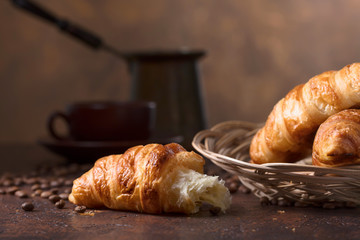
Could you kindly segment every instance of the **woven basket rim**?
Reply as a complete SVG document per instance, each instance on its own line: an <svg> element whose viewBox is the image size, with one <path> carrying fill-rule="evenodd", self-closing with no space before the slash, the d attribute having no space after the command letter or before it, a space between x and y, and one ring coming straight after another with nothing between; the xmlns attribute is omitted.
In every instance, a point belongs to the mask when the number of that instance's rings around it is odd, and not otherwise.
<svg viewBox="0 0 360 240"><path fill-rule="evenodd" d="M312 165L310 156L294 163L277 163L255 164L250 162L249 149L251 140L255 134L263 125L255 123L242 121L224 121L208 129L199 132L194 136L192 144L197 151L216 165L229 172L238 175L242 183L248 187L259 197L266 196L270 198L279 197L283 197L292 198L293 200L313 204L330 201L345 202L353 202L360 205L360 165L355 165L333 168ZM310 196L310 198L304 199L305 195Z"/></svg>

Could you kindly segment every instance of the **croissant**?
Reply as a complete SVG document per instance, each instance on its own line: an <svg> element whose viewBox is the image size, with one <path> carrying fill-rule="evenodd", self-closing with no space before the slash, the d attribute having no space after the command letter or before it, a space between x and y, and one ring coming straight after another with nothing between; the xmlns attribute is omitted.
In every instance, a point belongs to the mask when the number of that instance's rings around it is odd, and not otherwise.
<svg viewBox="0 0 360 240"><path fill-rule="evenodd" d="M72 192L69 196L69 201L77 205L83 205L90 208L95 208L106 207L111 209L142 212L146 213L157 214L165 212L169 212L190 214L198 212L202 202L206 202L212 205L220 208L223 212L230 206L231 198L229 191L224 185L224 181L215 176L208 176L203 173L203 166L205 162L201 156L193 152L188 152L181 145L174 143L165 145L157 144L150 144L143 146L136 146L129 149L123 154L106 156L97 160L91 169L73 182Z"/></svg>
<svg viewBox="0 0 360 240"><path fill-rule="evenodd" d="M321 124L315 136L313 147L312 160L314 165L329 167L335 167L360 163L360 110L356 109L347 109L331 116L325 122Z"/></svg>
<svg viewBox="0 0 360 240"><path fill-rule="evenodd" d="M297 86L293 89L282 99L276 104L267 119L264 127L259 130L254 137L250 145L250 157L252 162L257 164L276 162L293 162L307 155L311 154L312 143L317 129L328 117L342 110L351 108L360 103L360 63L354 63L345 67L338 71L328 71L313 77L306 83Z"/></svg>

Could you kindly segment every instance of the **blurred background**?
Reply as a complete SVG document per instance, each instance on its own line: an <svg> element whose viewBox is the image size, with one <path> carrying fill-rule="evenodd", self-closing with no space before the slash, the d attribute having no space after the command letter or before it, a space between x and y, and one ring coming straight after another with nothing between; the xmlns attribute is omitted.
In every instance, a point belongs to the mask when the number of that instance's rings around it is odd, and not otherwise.
<svg viewBox="0 0 360 240"><path fill-rule="evenodd" d="M180 49L179 48L204 49L208 53L199 62L206 115L209 128L217 123L230 120L240 120L256 122L265 121L274 104L296 85L305 82L311 77L324 71L339 69L352 62L360 61L360 0L278 0L274 1L264 0L225 1L205 0L151 0L101 0L37 0L36 2L51 11L98 34L108 43L124 51ZM0 0L0 142L14 142L33 143L40 136L47 135L45 126L47 117L53 110L62 109L67 103L84 100L128 100L130 96L130 77L126 63L122 60L104 51L95 51L62 33L54 27L14 7L9 0Z"/></svg>

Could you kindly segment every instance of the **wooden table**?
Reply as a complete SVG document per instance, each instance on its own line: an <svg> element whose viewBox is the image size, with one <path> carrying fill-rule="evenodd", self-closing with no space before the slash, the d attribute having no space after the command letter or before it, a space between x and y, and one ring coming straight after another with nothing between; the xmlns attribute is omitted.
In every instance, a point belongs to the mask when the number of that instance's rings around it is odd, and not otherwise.
<svg viewBox="0 0 360 240"><path fill-rule="evenodd" d="M262 206L257 198L251 194L237 192L232 195L232 206L226 214L213 215L206 206L197 214L189 216L176 214L154 215L108 210L89 210L84 214L80 214L73 211L74 205L67 202L64 209L57 209L49 200L38 197L32 197L35 207L34 211L26 212L21 209L21 205L25 200L9 194L0 195L0 239L152 239L286 239L360 239L360 208L342 208L332 209L293 207L283 207L271 205ZM43 150L40 146L10 145L2 145L0 149L0 160L1 172L17 172L23 174L31 171L37 164L61 164L64 160Z"/></svg>

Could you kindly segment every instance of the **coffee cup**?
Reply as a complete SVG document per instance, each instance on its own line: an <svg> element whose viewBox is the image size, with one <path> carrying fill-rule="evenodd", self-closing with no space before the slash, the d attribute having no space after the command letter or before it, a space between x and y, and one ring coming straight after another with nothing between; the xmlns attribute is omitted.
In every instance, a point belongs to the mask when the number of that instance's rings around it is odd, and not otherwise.
<svg viewBox="0 0 360 240"><path fill-rule="evenodd" d="M138 140L145 140L150 138L155 126L156 106L155 102L137 101L122 102L112 101L94 101L92 102L77 102L67 105L64 111L56 111L49 115L47 123L48 130L51 136L58 140L93 141L115 141ZM61 120L64 122L68 130L66 134L60 134L59 127L55 122Z"/></svg>

